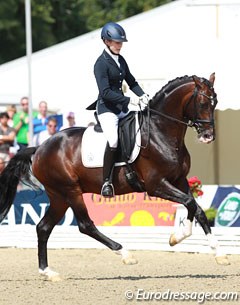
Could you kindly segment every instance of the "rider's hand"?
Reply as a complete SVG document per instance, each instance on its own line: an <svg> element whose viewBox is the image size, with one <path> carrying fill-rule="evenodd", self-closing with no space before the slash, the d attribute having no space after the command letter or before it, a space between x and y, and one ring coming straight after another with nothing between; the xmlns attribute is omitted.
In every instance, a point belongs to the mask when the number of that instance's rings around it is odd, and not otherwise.
<svg viewBox="0 0 240 305"><path fill-rule="evenodd" d="M146 94L144 94L141 96L140 96L139 100L141 105L146 105L144 106L148 105L150 99L148 94L144 93Z"/></svg>
<svg viewBox="0 0 240 305"><path fill-rule="evenodd" d="M143 94L139 99L140 103L140 109L142 110L146 110L144 109L148 106L149 100L150 100L148 95L147 94Z"/></svg>
<svg viewBox="0 0 240 305"><path fill-rule="evenodd" d="M140 98L138 96L134 97L136 96L130 98L130 102L128 102L132 105L137 106L140 104Z"/></svg>

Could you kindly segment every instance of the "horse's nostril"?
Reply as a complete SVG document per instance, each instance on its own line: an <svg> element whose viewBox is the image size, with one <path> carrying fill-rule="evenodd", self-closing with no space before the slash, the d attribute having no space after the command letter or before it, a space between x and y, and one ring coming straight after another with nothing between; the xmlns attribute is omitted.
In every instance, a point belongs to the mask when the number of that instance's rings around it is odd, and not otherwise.
<svg viewBox="0 0 240 305"><path fill-rule="evenodd" d="M203 137L208 138L212 138L212 135L211 135L207 133L203 135L205 136Z"/></svg>

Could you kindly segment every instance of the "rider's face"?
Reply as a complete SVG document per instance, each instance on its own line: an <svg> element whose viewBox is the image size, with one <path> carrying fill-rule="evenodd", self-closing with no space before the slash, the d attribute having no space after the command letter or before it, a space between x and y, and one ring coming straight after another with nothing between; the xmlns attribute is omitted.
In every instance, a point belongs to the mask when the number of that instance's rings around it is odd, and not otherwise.
<svg viewBox="0 0 240 305"><path fill-rule="evenodd" d="M124 42L118 42L110 40L106 40L105 44L106 42L106 44L109 48L114 54L119 54L121 50L123 43Z"/></svg>

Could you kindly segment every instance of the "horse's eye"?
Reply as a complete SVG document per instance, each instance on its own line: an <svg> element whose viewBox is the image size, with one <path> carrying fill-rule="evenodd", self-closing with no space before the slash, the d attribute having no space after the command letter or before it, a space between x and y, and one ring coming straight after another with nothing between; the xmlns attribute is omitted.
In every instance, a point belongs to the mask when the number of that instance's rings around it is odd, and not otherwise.
<svg viewBox="0 0 240 305"><path fill-rule="evenodd" d="M208 102L204 100L202 100L202 102L201 100L199 104L201 109L204 110L208 109L209 106L209 102Z"/></svg>

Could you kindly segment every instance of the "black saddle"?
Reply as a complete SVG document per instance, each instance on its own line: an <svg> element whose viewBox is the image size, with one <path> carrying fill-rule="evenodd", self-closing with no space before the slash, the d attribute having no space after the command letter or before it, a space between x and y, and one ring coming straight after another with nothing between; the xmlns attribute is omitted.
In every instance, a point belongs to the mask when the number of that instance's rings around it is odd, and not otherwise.
<svg viewBox="0 0 240 305"><path fill-rule="evenodd" d="M125 117L119 120L118 132L119 140L117 152L117 160L118 162L131 160L130 159L133 149L136 142L136 134L137 132L135 127L136 125L136 112L132 111ZM95 132L103 132L99 121L96 112L94 114L97 123L94 127Z"/></svg>

